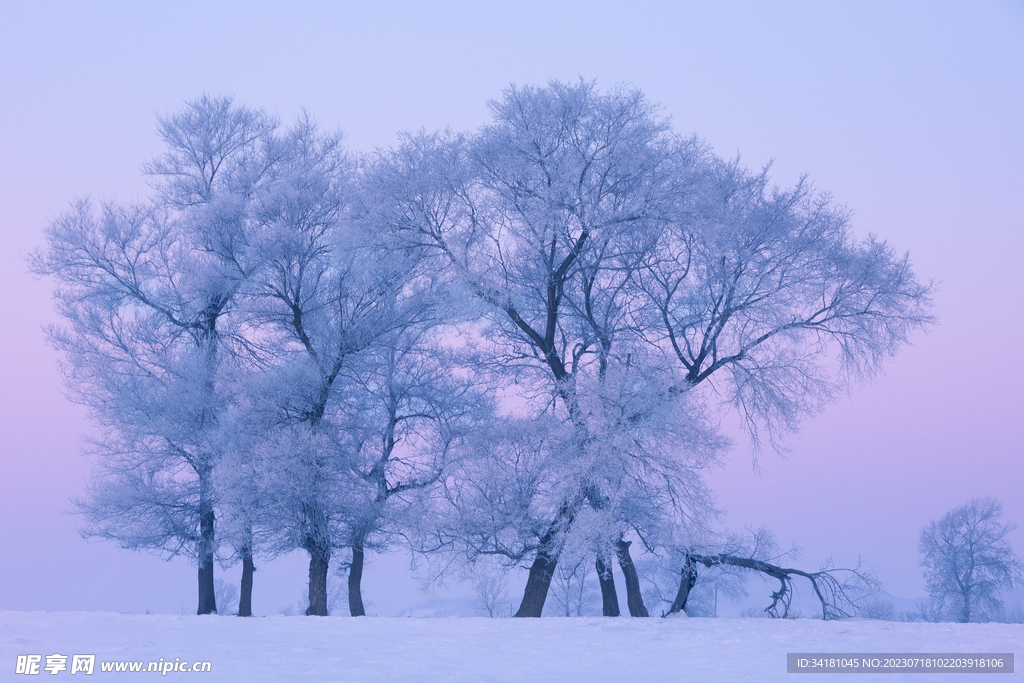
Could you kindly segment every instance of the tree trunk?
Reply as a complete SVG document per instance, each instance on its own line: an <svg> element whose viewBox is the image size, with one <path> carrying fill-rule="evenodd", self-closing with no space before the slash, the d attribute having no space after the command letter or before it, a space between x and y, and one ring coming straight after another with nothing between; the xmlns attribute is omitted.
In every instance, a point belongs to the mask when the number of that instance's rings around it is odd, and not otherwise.
<svg viewBox="0 0 1024 683"><path fill-rule="evenodd" d="M632 617L648 617L649 613L644 604L641 592L638 574L630 555L629 549L631 542L620 539L616 546L616 554L625 579L627 594L627 604L629 612Z"/></svg>
<svg viewBox="0 0 1024 683"><path fill-rule="evenodd" d="M675 599L665 616L685 610L685 608L689 593L695 584L696 580L696 567L688 554L684 566L681 572L681 579L679 588Z"/></svg>
<svg viewBox="0 0 1024 683"><path fill-rule="evenodd" d="M309 606L306 611L306 615L317 616L328 616L327 597L327 580L330 556L329 549L318 548L310 545L309 584Z"/></svg>
<svg viewBox="0 0 1024 683"><path fill-rule="evenodd" d="M602 608L603 616L612 617L620 616L620 610L611 566L605 563L602 555L599 553L595 564L602 595Z"/></svg>
<svg viewBox="0 0 1024 683"><path fill-rule="evenodd" d="M574 511L567 502L562 505L556 518L542 538L535 560L530 569L522 601L514 617L541 617L546 598L558 561L558 553L560 549L559 536L563 530L570 526L574 518ZM556 550L556 542L559 546L559 550Z"/></svg>
<svg viewBox="0 0 1024 683"><path fill-rule="evenodd" d="M214 511L206 510L200 514L200 539L198 551L198 603L197 614L201 615L217 613L214 586L214 560L213 556L214 540Z"/></svg>
<svg viewBox="0 0 1024 683"><path fill-rule="evenodd" d="M250 547L248 546L242 548L242 572L240 593L238 611L238 616L244 617L248 617L252 616L251 604L253 581L253 574L256 569L253 562Z"/></svg>
<svg viewBox="0 0 1024 683"><path fill-rule="evenodd" d="M550 554L543 546L538 552L534 562L530 569L522 601L520 607L514 617L541 617L546 598L555 569L557 565L558 558Z"/></svg>
<svg viewBox="0 0 1024 683"><path fill-rule="evenodd" d="M361 582L364 560L364 548L362 542L358 541L352 545L352 560L348 580L348 596L350 613L352 617L361 616L365 616L365 611L361 595Z"/></svg>

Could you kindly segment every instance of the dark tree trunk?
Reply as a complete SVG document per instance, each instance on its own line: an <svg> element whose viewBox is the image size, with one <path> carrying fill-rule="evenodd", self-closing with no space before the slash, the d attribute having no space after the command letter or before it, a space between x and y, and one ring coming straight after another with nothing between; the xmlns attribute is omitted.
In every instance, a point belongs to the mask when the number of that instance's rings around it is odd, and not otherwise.
<svg viewBox="0 0 1024 683"><path fill-rule="evenodd" d="M197 465L193 465L198 476L200 539L198 546L198 615L217 613L214 584L215 518L213 502L213 460L208 453ZM211 294L200 316L202 322L200 348L203 353L206 365L205 382L206 395L202 406L200 422L194 427L199 430L207 429L204 425L214 425L217 421L216 411L211 407L212 401L217 352L217 338L216 325L218 317L227 301L227 296L222 294Z"/></svg>
<svg viewBox="0 0 1024 683"><path fill-rule="evenodd" d="M310 554L309 577L309 606L306 611L306 615L317 616L328 616L327 597L327 580L330 557L330 549L318 548L312 545L307 549Z"/></svg>
<svg viewBox="0 0 1024 683"><path fill-rule="evenodd" d="M361 579L363 570L364 558L364 548L362 542L355 542L352 547L352 560L348 580L348 596L350 613L352 617L361 616L365 616L365 611L361 595Z"/></svg>
<svg viewBox="0 0 1024 683"><path fill-rule="evenodd" d="M251 604L253 583L253 574L256 569L253 562L251 552L251 548L247 546L242 549L242 572L240 593L238 611L238 616L244 617L248 617L252 616Z"/></svg>
<svg viewBox="0 0 1024 683"><path fill-rule="evenodd" d="M198 570L198 587L199 599L197 613L199 615L211 614L216 613L216 604L213 584L214 570L212 557L211 559L202 560Z"/></svg>
<svg viewBox="0 0 1024 683"><path fill-rule="evenodd" d="M535 560L530 569L522 601L514 617L541 617L544 605L558 561L558 553L555 549L561 532L572 524L575 513L568 503L560 508L558 515L541 540Z"/></svg>
<svg viewBox="0 0 1024 683"><path fill-rule="evenodd" d="M602 598L602 606L603 616L610 617L615 617L620 616L620 610L611 565L604 562L603 556L599 554L596 560L596 569L601 590Z"/></svg>
<svg viewBox="0 0 1024 683"><path fill-rule="evenodd" d="M543 546L538 552L529 572L528 579L520 607L514 617L541 617L546 598L558 559L550 554Z"/></svg>
<svg viewBox="0 0 1024 683"><path fill-rule="evenodd" d="M681 579L679 588L675 599L665 616L685 610L685 608L689 593L695 584L696 580L696 568L690 556L687 555L684 567L681 572Z"/></svg>
<svg viewBox="0 0 1024 683"><path fill-rule="evenodd" d="M616 555L624 576L627 593L627 606L631 617L648 617L649 613L644 604L641 592L638 574L630 555L629 549L631 542L620 540L616 546Z"/></svg>
<svg viewBox="0 0 1024 683"><path fill-rule="evenodd" d="M198 550L198 602L197 615L217 613L214 586L214 560L213 556L214 540L214 511L206 510L200 514L200 534L201 538Z"/></svg>

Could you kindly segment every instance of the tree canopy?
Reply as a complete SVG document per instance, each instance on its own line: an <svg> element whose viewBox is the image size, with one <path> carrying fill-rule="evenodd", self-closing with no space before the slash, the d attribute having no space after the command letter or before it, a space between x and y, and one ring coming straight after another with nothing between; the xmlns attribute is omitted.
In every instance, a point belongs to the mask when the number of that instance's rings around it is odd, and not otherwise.
<svg viewBox="0 0 1024 683"><path fill-rule="evenodd" d="M487 555L530 570L518 616L540 616L562 552L594 561L606 615L619 614L612 562L624 571L630 615L648 616L630 547L704 561L684 540L710 528L715 501L702 476L728 449L718 425L724 410L738 410L755 439L789 432L854 378L870 377L930 321L930 285L917 282L908 259L878 238L855 238L847 210L804 179L792 188L773 187L767 174L718 157L698 138L678 135L639 90L580 82L508 88L491 106L491 122L474 133L405 133L396 147L362 156L343 147L341 134L323 132L305 116L285 131L265 112L204 96L158 122L167 151L147 165L155 193L139 206L77 204L48 228L48 248L33 257L33 268L57 279L56 301L66 323L51 330L72 396L89 407L98 426L95 483L80 503L86 531L129 547L194 557L200 569L200 613L213 611L213 555L245 564L241 604L248 604L254 556L302 548L310 555L309 614L327 614L327 568L342 552L348 563L350 612L360 614L363 553L401 540L427 555L471 563Z"/></svg>

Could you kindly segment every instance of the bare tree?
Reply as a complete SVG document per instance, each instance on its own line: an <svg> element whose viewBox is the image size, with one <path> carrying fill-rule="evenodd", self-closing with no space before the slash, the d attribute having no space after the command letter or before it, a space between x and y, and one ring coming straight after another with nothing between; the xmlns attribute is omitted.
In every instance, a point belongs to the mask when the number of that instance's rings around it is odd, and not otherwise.
<svg viewBox="0 0 1024 683"><path fill-rule="evenodd" d="M683 570L685 577L676 598L666 615L685 609L688 596L696 577L696 566L702 564L706 567L725 565L753 570L774 578L779 582L779 588L771 594L772 603L763 610L772 618L788 618L791 609L794 577L802 577L809 582L822 610L822 619L829 620L847 618L857 615L865 596L877 591L877 581L859 569L836 568L829 562L816 572L783 567L759 560L725 554L713 555L687 554Z"/></svg>
<svg viewBox="0 0 1024 683"><path fill-rule="evenodd" d="M674 601L663 617L685 610L690 594L697 580L699 564L707 568L728 567L756 571L779 582L779 587L771 595L772 602L763 611L773 618L786 618L790 616L794 589L794 577L800 577L808 581L821 607L822 620L833 620L861 615L870 601L880 590L880 584L875 577L858 566L852 569L835 567L830 558L817 572L784 567L776 563L782 558L796 554L796 549L780 554L771 534L765 528L753 533L748 542L731 542L732 547L718 553L708 554L688 550L684 552L682 579Z"/></svg>
<svg viewBox="0 0 1024 683"><path fill-rule="evenodd" d="M222 579L216 579L215 584L216 602L219 607L219 612L225 614L238 607L239 589L235 584L226 582Z"/></svg>
<svg viewBox="0 0 1024 683"><path fill-rule="evenodd" d="M1022 564L1007 538L1016 526L1011 523L1002 523L1002 503L990 497L972 499L963 505L951 510L939 520L930 522L922 531L919 548L927 589L933 605L932 611L965 623L975 620L987 620L1003 606L999 596L1001 589L1011 589L1022 581Z"/></svg>
<svg viewBox="0 0 1024 683"><path fill-rule="evenodd" d="M558 614L565 617L578 616L583 616L589 605L589 597L587 578L590 572L589 562L590 558L585 555L570 558L563 554L552 582L551 592L556 605Z"/></svg>
<svg viewBox="0 0 1024 683"><path fill-rule="evenodd" d="M483 563L477 563L473 568L472 585L477 597L477 611L490 618L495 618L507 615L508 599L507 591L508 579L507 569L503 567L493 567Z"/></svg>

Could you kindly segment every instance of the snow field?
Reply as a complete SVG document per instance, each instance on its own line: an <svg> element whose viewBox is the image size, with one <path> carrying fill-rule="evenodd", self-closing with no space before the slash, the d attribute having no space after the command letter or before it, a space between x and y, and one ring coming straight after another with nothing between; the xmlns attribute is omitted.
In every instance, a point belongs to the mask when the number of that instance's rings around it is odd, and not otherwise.
<svg viewBox="0 0 1024 683"><path fill-rule="evenodd" d="M199 674L202 681L455 681L584 681L588 683L640 681L787 681L806 679L786 672L786 652L861 652L920 653L953 652L1002 653L1024 650L1024 624L944 624L867 621L824 622L819 620L567 618L521 619L453 618L427 619L276 616L245 619L233 617L120 614L100 612L53 613L0 611L0 681L33 680L15 673L17 654L53 655L96 654L95 680L115 680L132 674L100 671L101 661L211 661L212 672ZM1021 674L871 674L864 682L911 681L1007 681L1024 679ZM849 674L811 674L808 683L849 680ZM192 679L190 674L170 672L167 680Z"/></svg>

